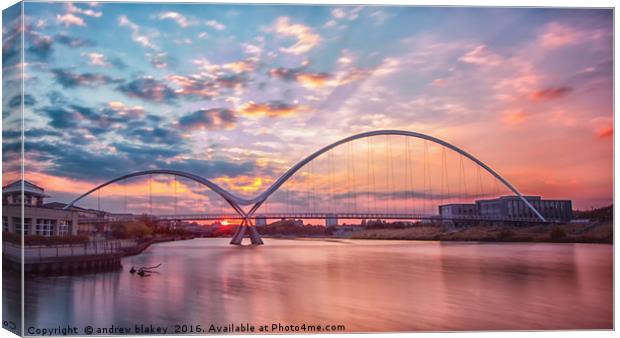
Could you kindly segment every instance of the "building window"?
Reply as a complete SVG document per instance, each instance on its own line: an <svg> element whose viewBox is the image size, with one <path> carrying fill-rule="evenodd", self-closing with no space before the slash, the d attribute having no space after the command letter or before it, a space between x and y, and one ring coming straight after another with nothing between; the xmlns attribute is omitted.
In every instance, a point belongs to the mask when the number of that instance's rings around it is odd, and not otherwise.
<svg viewBox="0 0 620 338"><path fill-rule="evenodd" d="M39 235L48 237L53 235L54 233L54 226L56 222L56 220L48 219L37 219L36 230L36 234Z"/></svg>
<svg viewBox="0 0 620 338"><path fill-rule="evenodd" d="M32 218L24 218L24 234L27 235L28 235L31 228L32 222Z"/></svg>
<svg viewBox="0 0 620 338"><path fill-rule="evenodd" d="M22 219L18 217L13 217L13 221L15 228L15 233L20 234L22 234ZM24 236L29 234L29 230L32 219L30 218L26 218L25 220L24 218L25 226L23 232Z"/></svg>
<svg viewBox="0 0 620 338"><path fill-rule="evenodd" d="M8 217L4 216L3 215L2 220L3 232L8 232L9 230L9 222Z"/></svg>
<svg viewBox="0 0 620 338"><path fill-rule="evenodd" d="M58 235L61 236L66 236L68 233L68 221L66 220L59 220L58 223Z"/></svg>

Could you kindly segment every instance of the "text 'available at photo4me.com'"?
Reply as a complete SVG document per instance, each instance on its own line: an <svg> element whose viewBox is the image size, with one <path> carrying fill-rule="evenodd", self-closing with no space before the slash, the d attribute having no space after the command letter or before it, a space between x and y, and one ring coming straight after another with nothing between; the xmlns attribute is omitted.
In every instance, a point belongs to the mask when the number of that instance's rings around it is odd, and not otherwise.
<svg viewBox="0 0 620 338"><path fill-rule="evenodd" d="M82 327L71 326L71 325L52 327L37 327L31 326L26 329L27 335L46 336L95 335L122 335L131 334L144 335L187 334L235 334L258 333L319 333L342 332L346 332L346 326L342 324L310 324L306 323L298 324L273 323L267 324L234 323L224 324L176 324L172 326L162 326L151 324L139 323L132 326L128 325L124 326L113 325L107 326L93 326L89 325ZM7 321L4 326L8 325Z"/></svg>

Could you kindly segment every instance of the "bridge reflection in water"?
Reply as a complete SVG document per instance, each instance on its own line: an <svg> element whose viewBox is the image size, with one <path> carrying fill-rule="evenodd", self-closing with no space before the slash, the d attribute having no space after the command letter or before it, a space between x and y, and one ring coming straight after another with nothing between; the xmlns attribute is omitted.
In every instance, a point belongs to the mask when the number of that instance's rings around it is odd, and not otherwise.
<svg viewBox="0 0 620 338"><path fill-rule="evenodd" d="M198 175L182 171L162 169L140 171L121 176L99 185L70 202L65 208L71 208L80 200L112 184L141 176L148 176L151 185L153 175L172 175L175 179L175 211L177 207L176 182L177 177L199 183L220 197L229 207L230 212L213 212L193 214L153 214L152 188L149 188L149 215L155 219L172 221L195 220L218 220L229 219L240 220L240 224L232 238L231 244L240 244L245 236L249 236L252 244L264 244L254 226L257 219L376 219L452 221L537 222L553 221L547 219L509 182L480 160L462 149L438 138L415 132L396 130L378 130L350 136L322 148L295 164L261 193L253 198L245 198L234 194L213 181ZM501 195L500 189L515 196L525 209L515 216L485 215L466 213L451 215L439 215L435 212L440 204L466 205L476 199L494 197ZM132 215L110 217L106 221L133 219ZM315 163L321 157L327 164L322 168L316 168ZM270 210L269 202L274 203L280 210ZM413 139L418 141L417 148L409 142ZM466 171L465 160L469 165L470 171ZM334 160L335 155L340 155L340 160Z"/></svg>

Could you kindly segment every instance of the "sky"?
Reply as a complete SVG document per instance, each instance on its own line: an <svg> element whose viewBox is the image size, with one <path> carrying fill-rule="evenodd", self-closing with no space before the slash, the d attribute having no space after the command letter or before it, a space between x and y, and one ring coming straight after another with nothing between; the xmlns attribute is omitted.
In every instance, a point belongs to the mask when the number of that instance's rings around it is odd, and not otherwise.
<svg viewBox="0 0 620 338"><path fill-rule="evenodd" d="M3 28L3 89L3 108L4 185L18 176L11 175L11 150L19 149L19 73L24 68L25 178L44 187L53 200L67 201L99 183L133 171L164 168L193 172L212 180L238 194L251 197L263 191L286 170L307 155L329 143L359 132L380 129L410 130L438 137L462 148L482 160L525 193L572 200L576 209L609 205L613 200L612 11L603 9L576 9L372 6L236 5L113 3L25 3L24 7L25 28L22 33L15 11L5 10ZM20 34L24 34L24 64L19 60ZM118 197L121 186L107 191L111 200ZM171 189L170 180L158 179L162 190ZM189 193L192 188L175 183L175 189ZM363 141L347 151L363 152ZM340 171L342 182L350 172Z"/></svg>

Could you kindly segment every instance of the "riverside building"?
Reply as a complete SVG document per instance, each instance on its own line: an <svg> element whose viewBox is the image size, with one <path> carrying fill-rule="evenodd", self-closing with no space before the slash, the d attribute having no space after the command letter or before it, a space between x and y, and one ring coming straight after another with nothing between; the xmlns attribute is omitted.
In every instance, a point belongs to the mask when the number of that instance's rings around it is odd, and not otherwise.
<svg viewBox="0 0 620 338"><path fill-rule="evenodd" d="M78 227L78 215L75 211L69 210L64 210L44 205L44 199L51 196L45 194L44 189L26 180L19 180L2 187L2 228L3 232L7 232L21 234L23 229L23 235L57 236L76 235ZM22 181L23 183L23 196L24 216L23 223L21 216L22 192Z"/></svg>

